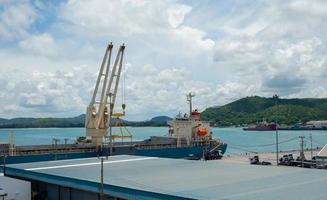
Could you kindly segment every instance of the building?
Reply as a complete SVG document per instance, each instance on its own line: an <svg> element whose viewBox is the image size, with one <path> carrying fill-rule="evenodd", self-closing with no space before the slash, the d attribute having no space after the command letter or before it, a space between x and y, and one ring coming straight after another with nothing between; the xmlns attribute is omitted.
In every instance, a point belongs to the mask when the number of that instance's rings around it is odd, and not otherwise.
<svg viewBox="0 0 327 200"><path fill-rule="evenodd" d="M13 164L7 165L5 170L6 176L8 176L30 181L32 185L33 194L53 200L78 200L117 199L226 199L232 200L249 199L255 200L264 199L268 200L279 199L301 199L320 200L326 196L325 187L327 183L326 171L301 168L297 168L269 166L258 166L224 160L210 161L197 161L151 157L119 155L110 157L103 162L103 176L101 176L101 161L98 157L92 158Z"/></svg>
<svg viewBox="0 0 327 200"><path fill-rule="evenodd" d="M327 120L322 120L320 121L309 121L305 123L305 125L313 128L327 128Z"/></svg>

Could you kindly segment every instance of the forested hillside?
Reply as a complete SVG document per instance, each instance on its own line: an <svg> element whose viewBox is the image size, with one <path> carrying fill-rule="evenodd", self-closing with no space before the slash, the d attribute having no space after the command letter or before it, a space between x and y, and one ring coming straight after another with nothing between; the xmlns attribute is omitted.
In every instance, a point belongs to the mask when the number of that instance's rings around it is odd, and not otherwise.
<svg viewBox="0 0 327 200"><path fill-rule="evenodd" d="M277 120L278 123L283 124L293 124L299 122L305 122L311 120L327 120L327 98L321 99L306 98L304 99L277 99L277 105L273 98L267 98L255 96L243 98L220 107L211 107L202 112L202 118L213 122L215 125L220 126L243 125L255 123L262 120L264 118L269 122Z"/></svg>

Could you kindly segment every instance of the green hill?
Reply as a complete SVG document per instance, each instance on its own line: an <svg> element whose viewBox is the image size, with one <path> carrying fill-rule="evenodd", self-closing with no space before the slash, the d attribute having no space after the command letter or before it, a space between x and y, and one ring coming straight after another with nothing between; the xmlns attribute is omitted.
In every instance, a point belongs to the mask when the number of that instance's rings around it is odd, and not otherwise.
<svg viewBox="0 0 327 200"><path fill-rule="evenodd" d="M278 99L276 106L274 98L267 98L255 96L251 97L246 97L220 107L211 107L202 112L202 119L210 121L219 126L223 126L242 125L255 123L262 120L264 118L269 122L275 121L276 118L279 124L293 124L299 122L305 122L311 120L320 120L327 119L327 98L319 99L310 98L300 99Z"/></svg>
<svg viewBox="0 0 327 200"><path fill-rule="evenodd" d="M4 119L0 120L0 128L37 128L58 127L83 127L84 125L85 116L84 114L76 117L66 118L22 118Z"/></svg>
<svg viewBox="0 0 327 200"><path fill-rule="evenodd" d="M76 117L64 118L18 118L8 119L0 118L0 128L43 128L56 127L60 128L71 127L84 127L85 121L85 114L83 114ZM123 120L123 124L127 126L167 126L167 120L171 119L170 117L164 116L156 116L158 117L154 117L150 120L142 121L129 121ZM116 121L113 117L112 122L114 127L116 123Z"/></svg>

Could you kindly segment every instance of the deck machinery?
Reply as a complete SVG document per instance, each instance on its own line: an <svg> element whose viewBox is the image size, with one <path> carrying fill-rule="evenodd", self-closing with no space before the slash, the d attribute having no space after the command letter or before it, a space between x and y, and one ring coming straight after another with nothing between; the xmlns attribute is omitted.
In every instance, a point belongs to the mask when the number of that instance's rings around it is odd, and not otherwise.
<svg viewBox="0 0 327 200"><path fill-rule="evenodd" d="M112 147L112 140L111 129L112 117L121 117L125 115L125 110L126 104L122 103L122 113L113 113L114 108L120 79L122 73L124 52L125 48L124 44L120 46L111 70L111 60L113 48L113 44L111 42L107 47L105 53L101 66L97 79L95 87L90 104L87 108L86 115L85 125L86 129L86 135L92 137L92 142L98 147L102 145L103 139L105 137L108 135L108 128L109 130L109 139Z"/></svg>

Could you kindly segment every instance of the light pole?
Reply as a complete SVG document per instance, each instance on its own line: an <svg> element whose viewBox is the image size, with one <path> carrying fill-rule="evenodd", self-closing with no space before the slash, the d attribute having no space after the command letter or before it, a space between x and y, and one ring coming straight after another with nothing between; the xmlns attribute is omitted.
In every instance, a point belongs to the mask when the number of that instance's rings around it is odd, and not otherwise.
<svg viewBox="0 0 327 200"><path fill-rule="evenodd" d="M6 173L6 159L7 155L4 155L3 160L3 174L5 177Z"/></svg>
<svg viewBox="0 0 327 200"><path fill-rule="evenodd" d="M114 106L112 102L113 93L110 92L109 95L110 108L109 117L109 148L110 152L109 150L109 155L112 156L113 150L112 135L112 120L113 108Z"/></svg>
<svg viewBox="0 0 327 200"><path fill-rule="evenodd" d="M273 98L275 101L276 110L275 123L276 139L276 163L278 167L279 163L279 159L278 150L279 152L278 147L278 131L277 116L278 113L277 110L278 112L277 107L277 102L279 98L279 97L276 93L273 97Z"/></svg>
<svg viewBox="0 0 327 200"><path fill-rule="evenodd" d="M58 142L61 140L58 138L53 138L53 142L54 154L54 156L55 154L54 159L57 160L58 146Z"/></svg>
<svg viewBox="0 0 327 200"><path fill-rule="evenodd" d="M100 181L101 181L100 185L101 183L100 192L100 197L101 197L100 199L102 200L104 196L104 179L103 166L104 162L103 164L104 160L104 159L105 158L101 157L101 176Z"/></svg>
<svg viewBox="0 0 327 200"><path fill-rule="evenodd" d="M305 157L304 152L304 138L306 137L302 136L299 136L299 137L301 140L300 147L301 145L300 159L301 157L301 165L303 169L304 166L304 161Z"/></svg>
<svg viewBox="0 0 327 200"><path fill-rule="evenodd" d="M313 157L312 141L312 133L310 133L310 144L311 142L310 146L311 156L311 161Z"/></svg>

